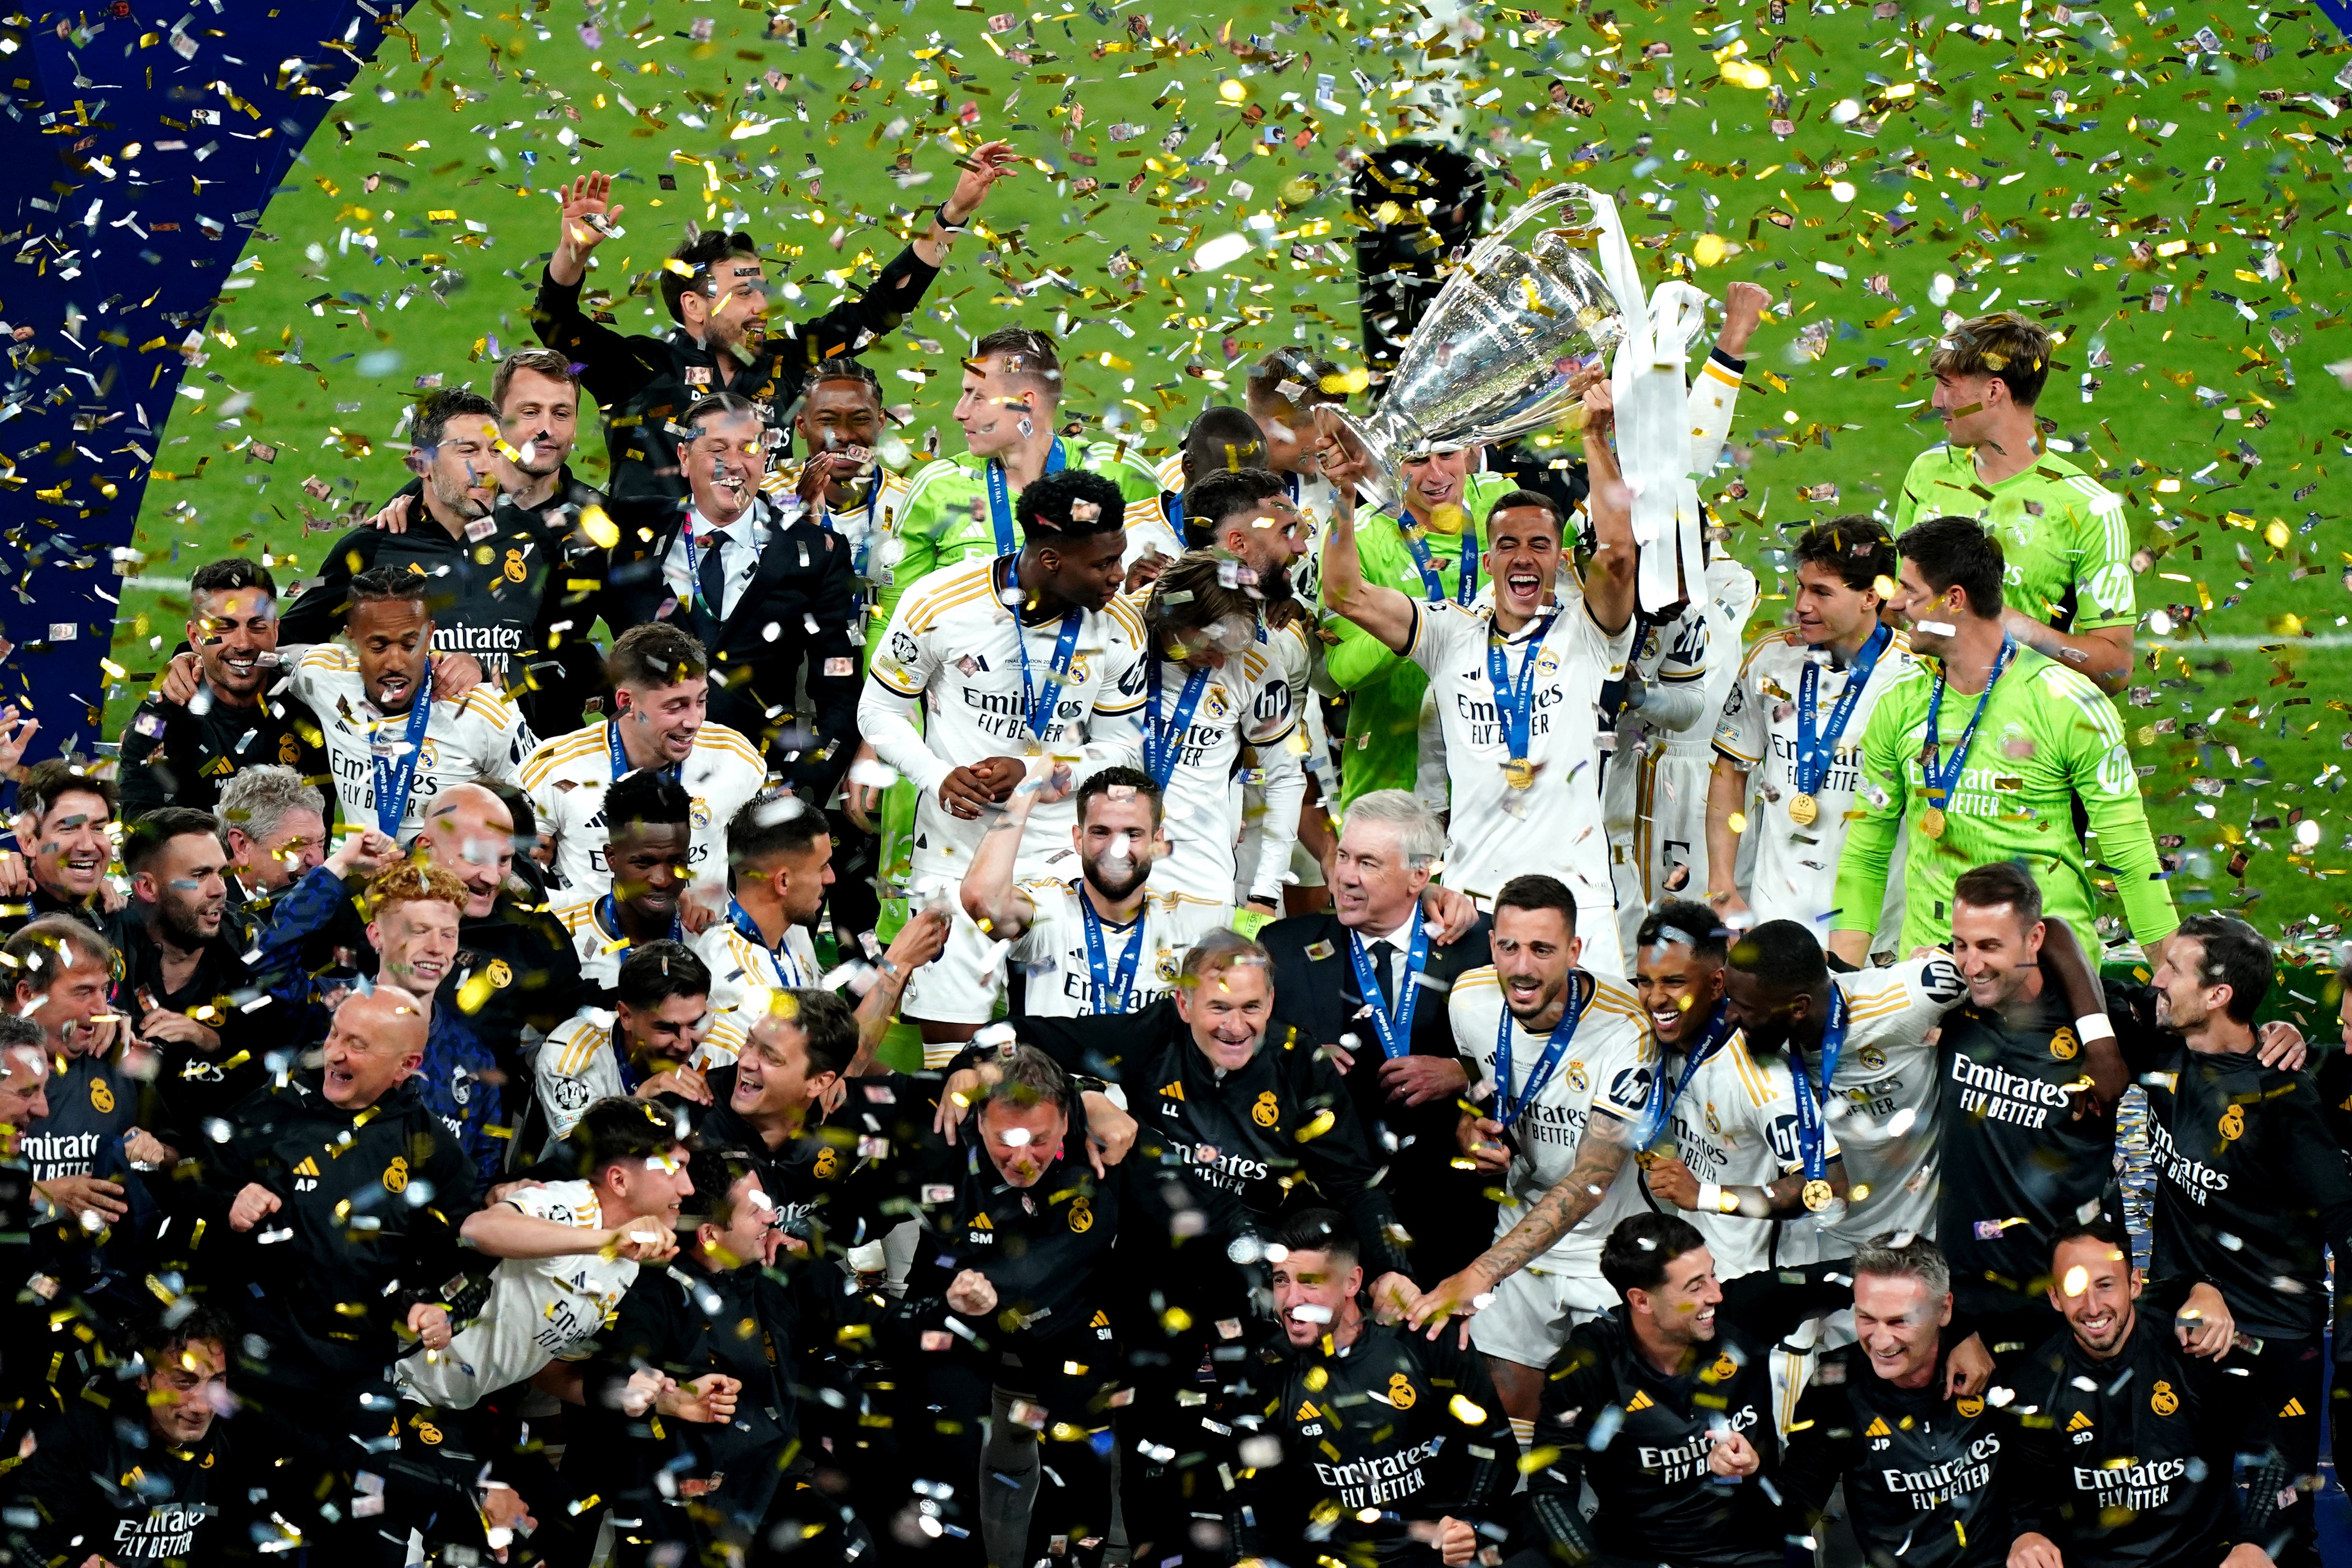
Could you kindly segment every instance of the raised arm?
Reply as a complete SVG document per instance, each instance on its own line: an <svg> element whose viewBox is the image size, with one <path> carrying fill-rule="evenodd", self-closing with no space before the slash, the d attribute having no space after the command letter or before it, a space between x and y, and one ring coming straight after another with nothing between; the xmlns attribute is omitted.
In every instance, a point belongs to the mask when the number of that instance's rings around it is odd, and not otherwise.
<svg viewBox="0 0 2352 1568"><path fill-rule="evenodd" d="M1322 550L1322 586L1325 608L1353 622L1395 654L1404 655L1410 650L1418 611L1412 601L1399 590L1365 581L1354 524L1354 507L1349 491L1342 492Z"/></svg>
<svg viewBox="0 0 2352 1568"><path fill-rule="evenodd" d="M2041 962L2046 977L2054 981L2074 1019L2105 1018L2106 1001L2094 964L2067 922L2060 920L2045 921ZM2131 1084L2130 1071L2111 1030L2096 1038L2084 1037L2082 1043L2084 1064L2091 1076L2093 1091L2104 1105L2116 1105Z"/></svg>
<svg viewBox="0 0 2352 1568"><path fill-rule="evenodd" d="M1035 919L1034 900L1016 884L1016 864L1025 827L1035 805L1054 785L1052 758L1034 759L1030 776L1015 787L1003 810L994 815L959 888L962 910L993 940L1009 942L1023 936Z"/></svg>
<svg viewBox="0 0 2352 1568"><path fill-rule="evenodd" d="M1638 548L1632 534L1632 493L1625 484L1610 442L1614 418L1610 384L1604 379L1592 382L1583 393L1585 413L1584 441L1590 488L1586 504L1595 528L1596 548L1583 573L1583 595L1589 611L1601 631L1613 637L1629 624L1636 604Z"/></svg>
<svg viewBox="0 0 2352 1568"><path fill-rule="evenodd" d="M1706 825L1709 875L1706 895L1709 903L1727 915L1745 913L1748 906L1738 886L1738 834L1731 820L1743 813L1748 790L1748 768L1719 751L1714 760L1709 777Z"/></svg>

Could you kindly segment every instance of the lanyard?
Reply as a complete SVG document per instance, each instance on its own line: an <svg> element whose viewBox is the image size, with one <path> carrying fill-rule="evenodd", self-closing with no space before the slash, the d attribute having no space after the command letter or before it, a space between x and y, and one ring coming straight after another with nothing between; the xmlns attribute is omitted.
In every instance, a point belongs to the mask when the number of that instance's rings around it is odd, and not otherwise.
<svg viewBox="0 0 2352 1568"><path fill-rule="evenodd" d="M1505 1130L1512 1129L1550 1080L1574 1037L1580 1019L1582 999L1579 973L1570 969L1561 1018L1547 1036L1545 1046L1516 1098L1509 1088L1514 1066L1513 1026L1515 1020L1507 1005L1503 1006L1498 1023L1496 1051L1496 1120Z"/></svg>
<svg viewBox="0 0 2352 1568"><path fill-rule="evenodd" d="M1076 605L1067 611L1062 622L1049 668L1050 678L1041 694L1035 685L1026 643L1026 630L1017 605L1013 611L1014 638L1020 664L1024 702L1024 722L1034 737L1042 742L1053 724L1064 683L1070 672L1083 620L1083 611Z"/></svg>
<svg viewBox="0 0 2352 1568"><path fill-rule="evenodd" d="M1420 988L1419 978L1425 967L1429 950L1429 934L1416 910L1404 971L1395 978L1396 994L1389 1010L1384 1012L1377 976L1362 939L1351 930L1348 938L1350 960L1360 988L1370 1014L1386 1060L1409 1055L1412 1023Z"/></svg>
<svg viewBox="0 0 2352 1568"><path fill-rule="evenodd" d="M634 946L627 940L620 923L616 896L609 892L603 897L597 908L597 919L603 929L624 938L624 947ZM685 939L680 914L674 912L670 930L667 935L667 940L683 942Z"/></svg>
<svg viewBox="0 0 2352 1568"><path fill-rule="evenodd" d="M1189 547L1185 533L1185 510L1182 491L1163 492L1163 510L1166 520L1181 547Z"/></svg>
<svg viewBox="0 0 2352 1568"><path fill-rule="evenodd" d="M1004 468L1001 461L992 458L985 465L985 481L997 552L1000 556L1013 554L1019 547L1015 534L1013 515ZM1048 450L1043 472L1046 474L1061 471L1066 465L1063 441L1057 437Z"/></svg>
<svg viewBox="0 0 2352 1568"><path fill-rule="evenodd" d="M1940 664L1931 694L1926 722L1926 753L1923 763L1923 781L1933 805L1941 806L1949 801L1953 788L1958 784L1973 737L2000 678L2011 660L2017 644L2006 635L1984 689L1967 725L1952 747L1948 763L1941 762L1938 736L1938 714L1946 687L1945 673Z"/></svg>
<svg viewBox="0 0 2352 1568"><path fill-rule="evenodd" d="M1203 668L1189 671L1172 718L1163 724L1161 715L1163 687L1161 660L1156 649L1151 656L1146 708L1144 758L1147 772L1164 795L1182 752L1182 742L1211 674Z"/></svg>
<svg viewBox="0 0 2352 1568"><path fill-rule="evenodd" d="M723 621L722 605L710 605L703 595L699 575L699 557L693 518L690 514L681 530L680 538L686 552L686 567L689 588L689 604L700 606L703 612L714 621ZM713 542L719 542L718 530L711 531ZM723 567L723 554L720 558Z"/></svg>
<svg viewBox="0 0 2352 1568"><path fill-rule="evenodd" d="M1818 795L1827 776L1833 754L1878 660L1892 637L1892 630L1882 624L1860 649L1849 668L1846 686L1830 713L1826 731L1817 734L1815 720L1820 666L1809 658L1801 671L1797 717L1795 788L1800 795Z"/></svg>
<svg viewBox="0 0 2352 1568"><path fill-rule="evenodd" d="M1818 1092L1811 1079L1801 1050L1792 1039L1786 1051L1795 1090L1800 1150L1808 1188L1815 1182L1827 1182L1823 1105L1836 1071L1849 1022L1846 997L1833 984L1821 1048L1821 1068ZM1808 1208L1821 1208L1808 1197ZM1826 1186L1821 1189L1826 1200Z"/></svg>
<svg viewBox="0 0 2352 1568"><path fill-rule="evenodd" d="M428 657L423 685L415 694L406 716L398 757L388 759L371 736L377 818L380 832L397 837L422 753L422 744L429 723L434 672Z"/></svg>
<svg viewBox="0 0 2352 1568"><path fill-rule="evenodd" d="M1423 526L1411 521L1409 514L1400 512L1396 518L1399 530L1423 579L1426 602L1443 604L1447 597ZM1465 519L1461 542L1455 601L1466 608L1475 601L1477 590L1478 540L1475 523Z"/></svg>
<svg viewBox="0 0 2352 1568"><path fill-rule="evenodd" d="M885 489L885 472L877 466L871 483L865 526L858 540L851 546L851 562L854 576L862 581L866 578L874 541L877 535L880 510ZM834 510L820 498L814 510L826 531L841 537L841 530L835 525Z"/></svg>
<svg viewBox="0 0 2352 1568"><path fill-rule="evenodd" d="M812 983L803 974L797 959L788 952L783 942L771 948L757 924L737 901L730 897L727 917L731 927L756 948L769 956L775 971L780 988L807 988Z"/></svg>
<svg viewBox="0 0 2352 1568"><path fill-rule="evenodd" d="M1073 889L1080 910L1093 987L1093 1000L1097 1008L1122 1014L1133 1010L1133 990L1139 955L1145 944L1145 910L1139 909L1115 976L1110 971L1103 926L1082 886Z"/></svg>
<svg viewBox="0 0 2352 1568"><path fill-rule="evenodd" d="M628 761L619 730L617 719L608 721L606 727L612 777L615 782L634 770ZM682 763L678 763L659 771L673 783L682 782Z"/></svg>
<svg viewBox="0 0 2352 1568"><path fill-rule="evenodd" d="M1670 1089L1654 1106L1647 1135L1643 1142L1644 1148L1664 1130L1679 1100L1696 1071L1719 1052L1736 1029L1727 1017L1727 1005L1720 1001L1699 1040L1687 1054L1682 1069ZM1663 1088L1663 1073L1658 1080Z"/></svg>
<svg viewBox="0 0 2352 1568"><path fill-rule="evenodd" d="M1511 760L1524 764L1530 753L1534 678L1541 646L1558 614L1545 615L1527 639L1519 674L1515 685L1510 680L1507 659L1508 640L1489 620L1488 672L1506 748Z"/></svg>
<svg viewBox="0 0 2352 1568"><path fill-rule="evenodd" d="M1289 500L1295 507L1299 500L1301 490L1301 479L1297 472L1286 471L1282 475Z"/></svg>

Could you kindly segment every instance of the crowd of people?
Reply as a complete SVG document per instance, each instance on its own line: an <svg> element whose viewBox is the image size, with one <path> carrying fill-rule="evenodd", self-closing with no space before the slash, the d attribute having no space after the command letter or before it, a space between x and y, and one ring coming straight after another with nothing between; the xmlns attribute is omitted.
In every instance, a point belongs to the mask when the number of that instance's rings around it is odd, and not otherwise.
<svg viewBox="0 0 2352 1568"><path fill-rule="evenodd" d="M299 589L242 556L193 573L185 641L110 754L18 768L0 1037L5 1269L0 1528L17 1561L91 1568L330 1552L337 1562L926 1564L1774 1565L1839 1549L1876 1565L2315 1564L2331 1257L2352 1246L2351 1098L2314 1079L2342 1058L2259 1018L2275 959L2244 922L2176 913L2115 708L2135 657L2124 502L2044 446L2035 416L2052 339L2012 313L1965 321L1933 352L1945 440L1913 465L1892 518L1824 517L1773 543L1782 595L1723 552L1682 565L1677 602L1647 606L1610 380L1588 374L1574 461L1443 447L1381 470L1345 423L1349 377L1303 349L1270 354L1161 459L1066 417L1054 338L1012 322L971 344L954 415L966 449L890 470L882 387L857 353L911 312L1012 155L992 142L871 288L812 321L782 318L751 235L693 233L658 275L672 331L625 337L583 295L614 211L602 176L568 186L528 349L415 407L411 484L338 541ZM1715 468L1767 296L1738 283L1689 395L1695 472ZM2124 1226L2117 1109L2141 1089L2155 1191L2146 1264ZM603 483L572 468L584 392L604 426Z"/></svg>

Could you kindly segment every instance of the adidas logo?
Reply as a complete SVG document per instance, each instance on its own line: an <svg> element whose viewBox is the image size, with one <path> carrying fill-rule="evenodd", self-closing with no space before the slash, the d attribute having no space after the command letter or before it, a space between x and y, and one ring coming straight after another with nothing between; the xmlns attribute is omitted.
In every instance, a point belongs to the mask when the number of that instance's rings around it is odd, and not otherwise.
<svg viewBox="0 0 2352 1568"><path fill-rule="evenodd" d="M1295 1419L1304 1422L1318 1419L1320 1415L1310 1401L1303 1401L1296 1414Z"/></svg>
<svg viewBox="0 0 2352 1568"><path fill-rule="evenodd" d="M294 1169L294 1174L300 1176L317 1177L320 1173L313 1157L305 1157Z"/></svg>
<svg viewBox="0 0 2352 1568"><path fill-rule="evenodd" d="M971 1229L993 1230L992 1223L987 1215L983 1212L971 1222Z"/></svg>
<svg viewBox="0 0 2352 1568"><path fill-rule="evenodd" d="M1645 1391L1638 1391L1625 1406L1625 1411L1628 1415L1654 1407L1654 1402Z"/></svg>
<svg viewBox="0 0 2352 1568"><path fill-rule="evenodd" d="M1865 1431L1865 1436L1871 1437L1882 1437L1891 1436L1891 1431L1883 1417L1874 1417Z"/></svg>
<svg viewBox="0 0 2352 1568"><path fill-rule="evenodd" d="M1089 1328L1107 1328L1110 1326L1108 1318L1106 1311L1098 1310L1089 1323Z"/></svg>
<svg viewBox="0 0 2352 1568"><path fill-rule="evenodd" d="M2091 1429L2093 1424L2086 1413L2078 1410L2071 1418L2065 1429L2069 1433Z"/></svg>
<svg viewBox="0 0 2352 1568"><path fill-rule="evenodd" d="M1171 1082L1164 1086L1158 1091L1160 1096L1181 1100L1186 1099L1180 1080Z"/></svg>
<svg viewBox="0 0 2352 1568"><path fill-rule="evenodd" d="M2299 1417L2308 1415L2306 1410L2298 1398L2292 1398L2279 1413L2280 1417Z"/></svg>

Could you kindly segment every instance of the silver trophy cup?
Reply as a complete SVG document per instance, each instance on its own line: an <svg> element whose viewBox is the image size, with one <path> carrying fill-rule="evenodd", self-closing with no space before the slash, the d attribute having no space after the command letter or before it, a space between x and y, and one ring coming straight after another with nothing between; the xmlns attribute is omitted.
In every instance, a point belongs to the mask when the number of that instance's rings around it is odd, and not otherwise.
<svg viewBox="0 0 2352 1568"><path fill-rule="evenodd" d="M1581 406L1570 379L1615 346L1623 331L1620 310L1595 257L1594 195L1587 186L1562 184L1521 205L1504 226L1477 243L1418 324L1376 410L1361 418L1335 408L1321 409L1328 434L1348 458L1365 459L1369 471L1358 487L1373 505L1386 510L1396 502L1395 464L1403 458L1509 438L1562 423Z"/></svg>

